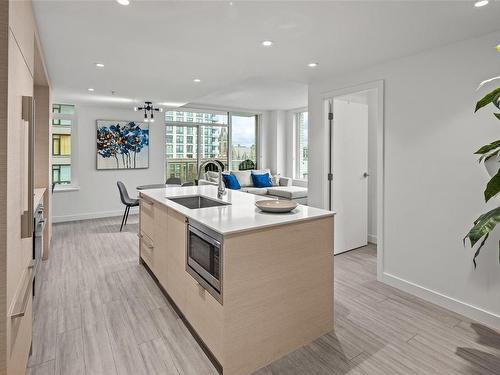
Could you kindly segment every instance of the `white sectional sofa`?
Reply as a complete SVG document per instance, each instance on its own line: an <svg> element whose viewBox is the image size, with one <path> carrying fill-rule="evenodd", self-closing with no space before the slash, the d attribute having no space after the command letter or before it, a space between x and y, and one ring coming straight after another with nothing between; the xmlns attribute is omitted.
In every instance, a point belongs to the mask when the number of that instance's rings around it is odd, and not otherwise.
<svg viewBox="0 0 500 375"><path fill-rule="evenodd" d="M273 197L273 198L293 200L301 204L307 204L307 194L308 192L306 187L292 186L292 178L277 176L272 176L269 169L264 169L262 170L255 170L223 172L224 173L230 173L236 177L241 187L240 191L252 194ZM272 187L261 188L255 187L251 176L252 172L261 174L270 173L273 184ZM205 172L204 180L203 178L198 181L198 185L205 185L209 184L214 185L218 185L218 172Z"/></svg>

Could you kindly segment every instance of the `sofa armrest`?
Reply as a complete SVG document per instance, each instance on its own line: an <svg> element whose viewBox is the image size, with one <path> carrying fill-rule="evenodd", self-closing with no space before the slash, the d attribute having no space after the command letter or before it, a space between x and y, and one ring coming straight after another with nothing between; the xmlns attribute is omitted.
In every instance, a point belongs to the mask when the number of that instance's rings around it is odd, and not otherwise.
<svg viewBox="0 0 500 375"><path fill-rule="evenodd" d="M286 177L280 177L279 181L279 185L282 186L292 186L292 178Z"/></svg>
<svg viewBox="0 0 500 375"><path fill-rule="evenodd" d="M201 180L198 180L198 184L199 186L206 185L211 185L218 186L218 183L203 179L199 179Z"/></svg>

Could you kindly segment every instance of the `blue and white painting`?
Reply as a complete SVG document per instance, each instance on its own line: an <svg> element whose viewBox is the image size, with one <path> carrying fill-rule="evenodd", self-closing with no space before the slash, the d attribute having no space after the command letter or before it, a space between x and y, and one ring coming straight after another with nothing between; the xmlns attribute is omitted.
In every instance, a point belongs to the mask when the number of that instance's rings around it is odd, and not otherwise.
<svg viewBox="0 0 500 375"><path fill-rule="evenodd" d="M149 127L147 123L129 121L107 120L97 120L97 169L143 169L149 167Z"/></svg>

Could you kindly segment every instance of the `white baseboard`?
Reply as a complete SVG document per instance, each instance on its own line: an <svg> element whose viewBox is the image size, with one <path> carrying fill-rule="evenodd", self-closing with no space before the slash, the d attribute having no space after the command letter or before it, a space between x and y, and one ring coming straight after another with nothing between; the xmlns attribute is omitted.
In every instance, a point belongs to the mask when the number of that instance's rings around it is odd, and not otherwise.
<svg viewBox="0 0 500 375"><path fill-rule="evenodd" d="M372 234L368 234L368 242L370 243L377 244L377 236Z"/></svg>
<svg viewBox="0 0 500 375"><path fill-rule="evenodd" d="M52 216L52 222L55 223L68 222L73 221L86 220L102 218L111 217L122 216L124 213L124 210L114 211L99 212L80 214L73 215L57 216ZM134 207L130 209L130 214L138 214L138 207Z"/></svg>
<svg viewBox="0 0 500 375"><path fill-rule="evenodd" d="M389 285L399 289L454 312L463 315L468 318L479 322L497 330L500 329L500 316L494 313L466 303L421 286L393 275L387 273L383 273L381 281Z"/></svg>

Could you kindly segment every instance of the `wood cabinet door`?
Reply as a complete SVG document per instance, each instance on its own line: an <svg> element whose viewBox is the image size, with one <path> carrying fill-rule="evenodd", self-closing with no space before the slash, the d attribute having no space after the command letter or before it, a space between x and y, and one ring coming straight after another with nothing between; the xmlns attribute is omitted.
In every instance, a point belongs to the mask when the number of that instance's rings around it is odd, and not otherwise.
<svg viewBox="0 0 500 375"><path fill-rule="evenodd" d="M167 274L167 291L179 308L184 311L185 307L186 291L185 292L186 278L191 276L189 276L186 271L186 226L185 217L173 210L168 209L167 231L168 251Z"/></svg>
<svg viewBox="0 0 500 375"><path fill-rule="evenodd" d="M32 289L26 290L29 286L26 279L32 259L32 237L21 239L21 215L27 210L29 199L27 179L28 171L28 123L22 119L22 96L33 96L33 79L30 71L12 33L9 33L9 41L8 108L7 176L7 236L7 315L7 343L8 367L8 374L24 374L30 349L32 320L31 311L31 295L26 294ZM18 310L20 298L25 302L20 304L25 316L11 319L11 315Z"/></svg>

